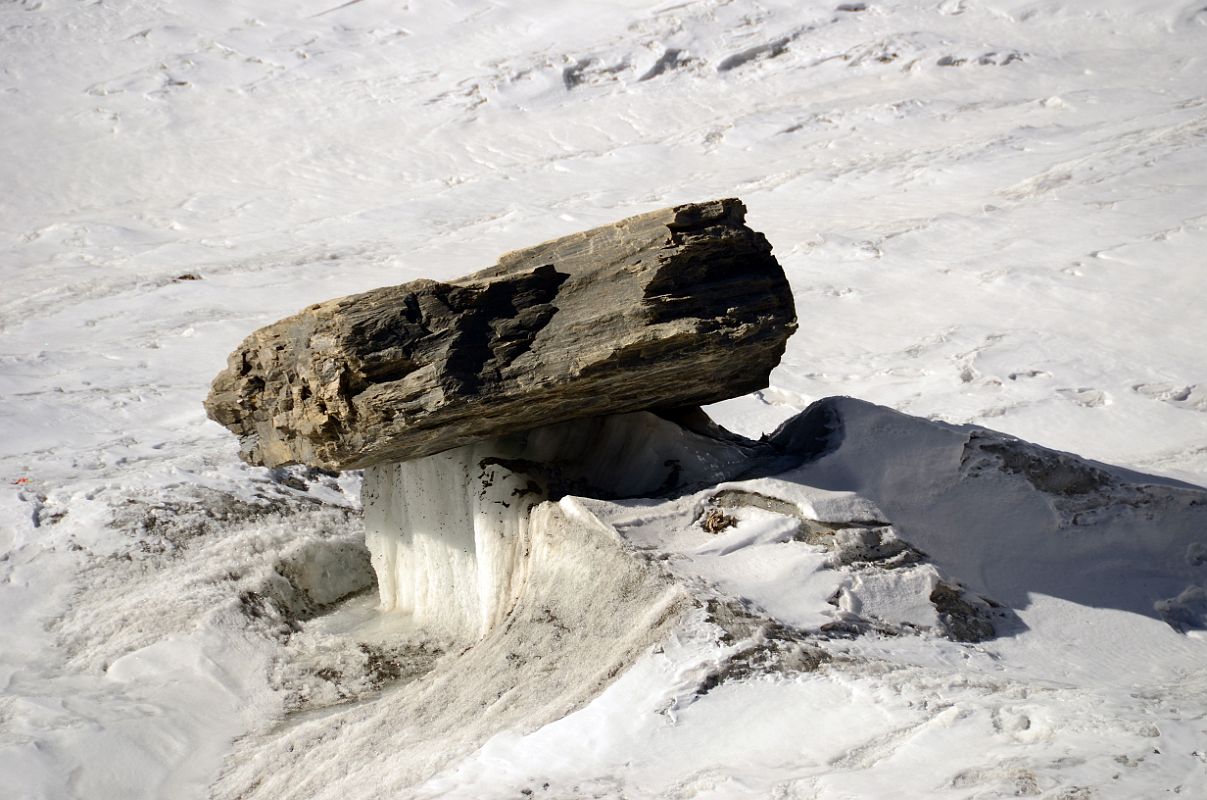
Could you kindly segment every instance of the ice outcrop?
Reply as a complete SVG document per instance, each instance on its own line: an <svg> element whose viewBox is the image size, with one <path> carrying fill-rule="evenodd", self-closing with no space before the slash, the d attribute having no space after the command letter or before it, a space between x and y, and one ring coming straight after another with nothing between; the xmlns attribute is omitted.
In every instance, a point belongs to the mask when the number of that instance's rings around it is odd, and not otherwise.
<svg viewBox="0 0 1207 800"><path fill-rule="evenodd" d="M743 203L729 199L663 209L505 255L496 266L450 283L422 280L321 303L251 334L229 357L227 368L216 377L206 405L208 414L240 437L242 457L250 463L272 466L294 463L339 470L403 461L554 422L650 409L672 409L710 403L764 388L796 324L792 293L765 237L746 226Z"/></svg>
<svg viewBox="0 0 1207 800"><path fill-rule="evenodd" d="M561 423L465 446L423 458L366 468L363 492L366 538L377 576L382 609L408 612L424 627L449 636L477 638L501 622L514 605L528 576L526 555L533 537L532 509L540 503L570 494L607 498L648 496L719 481L745 472L775 457L772 449L703 426L698 433L647 411Z"/></svg>

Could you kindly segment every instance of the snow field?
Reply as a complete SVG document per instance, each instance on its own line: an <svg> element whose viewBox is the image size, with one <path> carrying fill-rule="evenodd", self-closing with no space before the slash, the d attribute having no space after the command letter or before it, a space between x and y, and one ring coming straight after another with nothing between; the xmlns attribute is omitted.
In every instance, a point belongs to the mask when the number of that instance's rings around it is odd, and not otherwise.
<svg viewBox="0 0 1207 800"><path fill-rule="evenodd" d="M756 437L824 395L851 395L920 416L986 427L1106 463L1202 484L1207 480L1203 274L1207 13L1187 0L912 0L873 2L512 3L484 1L82 4L71 0L23 0L0 7L0 643L0 775L18 798L384 795L499 797L523 788L566 796L950 796L1149 797L1206 786L1202 639L1173 630L1156 606L1176 620L1200 615L1202 526L1171 483L1143 498L1125 491L1097 510L1029 501L1021 479L949 485L963 449L873 413L865 448L836 456L791 479L864 496L930 564L922 566L1011 608L1019 634L983 645L955 645L930 632L846 642L851 664L723 682L696 699L695 690L733 655L699 616L647 625L621 613L606 663L633 663L620 677L579 682L583 649L547 674L531 662L508 666L501 642L465 655L460 673L439 672L449 644L371 614L371 581L355 515L357 478L244 468L228 435L205 419L199 402L228 352L252 329L322 299L423 276L451 278L491 264L501 252L676 202L739 195L787 269L802 324L768 390L714 408L720 422ZM802 625L866 611L872 573L850 578L859 609L820 602L844 577L771 511L738 510L739 526L701 545L698 532L626 527L630 545L675 555L690 586L753 598ZM331 584L301 576L344 565L367 583L335 610L298 597ZM519 686L491 716L447 699L484 696ZM1150 522L1138 498L1161 506L1166 537L1137 538ZM400 722L416 709L448 714L425 734ZM658 589L628 610L660 608ZM874 595L896 609L892 582ZM546 630L524 652L552 647ZM1097 523L1063 528L1078 513Z"/></svg>

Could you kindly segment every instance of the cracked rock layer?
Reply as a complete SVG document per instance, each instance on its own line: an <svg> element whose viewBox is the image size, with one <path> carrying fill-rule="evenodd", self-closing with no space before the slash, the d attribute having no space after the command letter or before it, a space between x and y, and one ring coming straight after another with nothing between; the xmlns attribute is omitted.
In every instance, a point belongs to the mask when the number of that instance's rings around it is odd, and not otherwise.
<svg viewBox="0 0 1207 800"><path fill-rule="evenodd" d="M496 266L452 282L421 280L319 303L251 334L231 355L205 403L208 415L238 435L244 461L271 466L299 463L338 471L413 459L484 439L560 421L647 409L670 409L711 403L764 388L797 324L790 288L766 238L744 225L745 207L738 199L729 199L659 210L505 255Z"/></svg>

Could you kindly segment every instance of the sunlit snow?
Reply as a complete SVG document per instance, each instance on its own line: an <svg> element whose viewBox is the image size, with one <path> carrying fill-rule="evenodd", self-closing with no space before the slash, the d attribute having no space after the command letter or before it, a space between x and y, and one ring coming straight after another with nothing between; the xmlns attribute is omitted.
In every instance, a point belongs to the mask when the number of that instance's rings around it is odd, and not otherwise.
<svg viewBox="0 0 1207 800"><path fill-rule="evenodd" d="M564 3L461 0L132 3L20 0L0 5L0 796L18 798L491 798L1203 797L1207 792L1207 661L1207 527L1190 485L1207 481L1207 7L1191 0L759 0ZM847 395L913 416L845 400L849 448L781 477L729 487L774 496L807 520L859 517L927 557L890 572L847 571L834 554L794 537L793 515L742 507L732 528L710 537L697 524L710 491L671 500L563 500L534 509L530 575L507 631L492 600L458 610L444 627L382 609L385 546L361 521L360 475L244 466L232 436L205 418L201 402L227 354L250 331L319 300L421 277L452 278L489 265L503 252L675 203L740 196L790 277L801 324L767 390L710 408L719 423L756 438L824 396ZM1042 505L1017 475L976 473L960 456L967 428L928 426L925 419L986 428L1118 467L1104 506ZM719 634L702 596L713 597L741 629L745 608L811 634L871 618L885 627L830 641L824 664L806 639L764 642L790 670L748 670L757 653ZM1002 605L1010 633L977 644L948 641L924 597L945 580ZM1137 472L1158 489L1130 489Z"/></svg>

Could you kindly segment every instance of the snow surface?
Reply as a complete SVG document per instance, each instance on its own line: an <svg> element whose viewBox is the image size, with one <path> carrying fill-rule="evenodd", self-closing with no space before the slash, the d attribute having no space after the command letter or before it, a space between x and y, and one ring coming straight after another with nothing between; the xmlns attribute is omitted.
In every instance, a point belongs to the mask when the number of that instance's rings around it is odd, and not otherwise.
<svg viewBox="0 0 1207 800"><path fill-rule="evenodd" d="M1014 505L1023 485L1007 475L976 497L938 477L952 438L852 406L875 435L785 481L859 494L932 560L908 571L920 585L895 601L900 582L842 574L806 543L785 540L782 515L747 509L724 540L614 538L586 539L675 556L679 579L738 594L804 626L873 607L920 626L917 636L860 636L822 670L727 679L700 697L695 691L733 650L697 612L643 623L613 642L580 643L601 665L632 664L615 681L518 663L482 681L440 671L449 656L489 671L499 648L452 652L401 617L372 611L372 573L358 516L358 477L242 466L231 436L204 418L200 402L228 353L247 332L314 301L419 277L451 278L492 263L501 252L676 202L740 195L790 276L802 324L768 390L712 408L720 423L756 436L823 396L847 394L923 417L986 427L1136 471L1207 484L1207 274L1207 9L1190 0L927 0L923 2L474 2L128 3L22 0L0 6L0 603L0 793L17 798L258 796L511 796L523 789L558 797L1207 796L1207 698L1203 642L1162 620L1202 618L1203 526L1175 514L1159 552L1125 548L1137 510L1103 521L1098 545L1059 532L1063 512ZM958 645L928 631L918 593L939 575L1014 609L1018 632L986 644ZM438 741L391 718L391 709L440 709L439 699L496 690L524 678L515 707L448 709ZM580 530L557 516L611 519L603 508L564 501L548 524ZM641 619L670 589L640 582L647 594L613 622ZM826 592L813 580L842 582L845 608L815 602ZM1039 526L1005 538L995 523L1016 514ZM952 546L954 529L978 529L975 546Z"/></svg>

